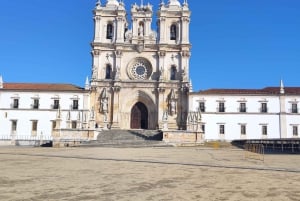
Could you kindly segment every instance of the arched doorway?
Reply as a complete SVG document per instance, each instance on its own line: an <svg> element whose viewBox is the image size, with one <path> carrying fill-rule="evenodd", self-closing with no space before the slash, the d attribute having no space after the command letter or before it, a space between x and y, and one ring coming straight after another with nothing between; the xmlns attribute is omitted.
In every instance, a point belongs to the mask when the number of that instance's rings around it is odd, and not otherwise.
<svg viewBox="0 0 300 201"><path fill-rule="evenodd" d="M148 129L148 110L146 106L143 103L139 102L132 107L131 112L131 129Z"/></svg>

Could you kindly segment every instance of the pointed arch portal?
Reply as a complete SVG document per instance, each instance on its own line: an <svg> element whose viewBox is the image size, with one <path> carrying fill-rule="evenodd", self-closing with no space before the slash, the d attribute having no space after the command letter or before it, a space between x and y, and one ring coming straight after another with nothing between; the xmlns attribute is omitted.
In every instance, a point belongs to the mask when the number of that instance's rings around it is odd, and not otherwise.
<svg viewBox="0 0 300 201"><path fill-rule="evenodd" d="M146 106L143 103L139 102L132 107L131 112L131 129L148 129L148 110Z"/></svg>

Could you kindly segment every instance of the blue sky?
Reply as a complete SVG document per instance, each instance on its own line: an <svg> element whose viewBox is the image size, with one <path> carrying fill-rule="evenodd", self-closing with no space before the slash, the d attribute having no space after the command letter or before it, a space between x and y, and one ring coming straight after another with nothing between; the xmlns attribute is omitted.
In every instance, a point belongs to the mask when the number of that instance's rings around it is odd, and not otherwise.
<svg viewBox="0 0 300 201"><path fill-rule="evenodd" d="M190 73L195 91L212 88L260 88L268 86L278 86L282 77L286 86L300 86L300 0L187 0L192 11L190 40L192 44L192 53L190 65ZM0 5L0 72L5 82L36 82L59 83L70 83L84 87L86 75L90 77L92 59L90 53L91 49L90 44L93 38L93 11L96 0L54 0L50 1L36 0L1 0ZM156 10L160 0L144 0L144 4L150 2ZM124 0L127 9L136 1L140 5L140 0ZM103 4L107 0L102 0Z"/></svg>

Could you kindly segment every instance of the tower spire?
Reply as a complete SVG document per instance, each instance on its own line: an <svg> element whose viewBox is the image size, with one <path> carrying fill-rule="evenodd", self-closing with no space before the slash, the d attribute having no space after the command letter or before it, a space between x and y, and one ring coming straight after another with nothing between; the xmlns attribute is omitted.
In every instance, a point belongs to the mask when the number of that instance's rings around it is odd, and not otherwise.
<svg viewBox="0 0 300 201"><path fill-rule="evenodd" d="M284 94L285 93L283 81L281 78L280 83L280 94Z"/></svg>
<svg viewBox="0 0 300 201"><path fill-rule="evenodd" d="M89 90L90 88L89 84L89 80L87 76L86 78L85 85L85 90Z"/></svg>
<svg viewBox="0 0 300 201"><path fill-rule="evenodd" d="M0 89L4 88L3 87L3 79L1 74L0 76Z"/></svg>
<svg viewBox="0 0 300 201"><path fill-rule="evenodd" d="M101 6L101 1L99 0L97 0L96 5L97 6Z"/></svg>

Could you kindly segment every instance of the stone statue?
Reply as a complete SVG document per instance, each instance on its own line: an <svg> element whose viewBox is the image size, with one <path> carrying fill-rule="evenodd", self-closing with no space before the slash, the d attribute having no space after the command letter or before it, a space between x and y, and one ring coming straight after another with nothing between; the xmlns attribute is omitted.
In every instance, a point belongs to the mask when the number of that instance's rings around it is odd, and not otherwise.
<svg viewBox="0 0 300 201"><path fill-rule="evenodd" d="M108 99L106 96L105 98L101 98L101 108L103 113L107 113L108 109Z"/></svg>
<svg viewBox="0 0 300 201"><path fill-rule="evenodd" d="M176 103L174 99L171 99L170 104L170 112L173 116L176 112Z"/></svg>
<svg viewBox="0 0 300 201"><path fill-rule="evenodd" d="M138 30L138 34L139 36L143 36L144 34L144 29L143 24L140 24Z"/></svg>
<svg viewBox="0 0 300 201"><path fill-rule="evenodd" d="M100 112L104 113L104 114L108 112L108 99L106 91L106 88L104 88L102 92L100 98L99 96L100 106Z"/></svg>
<svg viewBox="0 0 300 201"><path fill-rule="evenodd" d="M164 111L163 116L163 121L167 121L168 119L168 112L166 111Z"/></svg>

